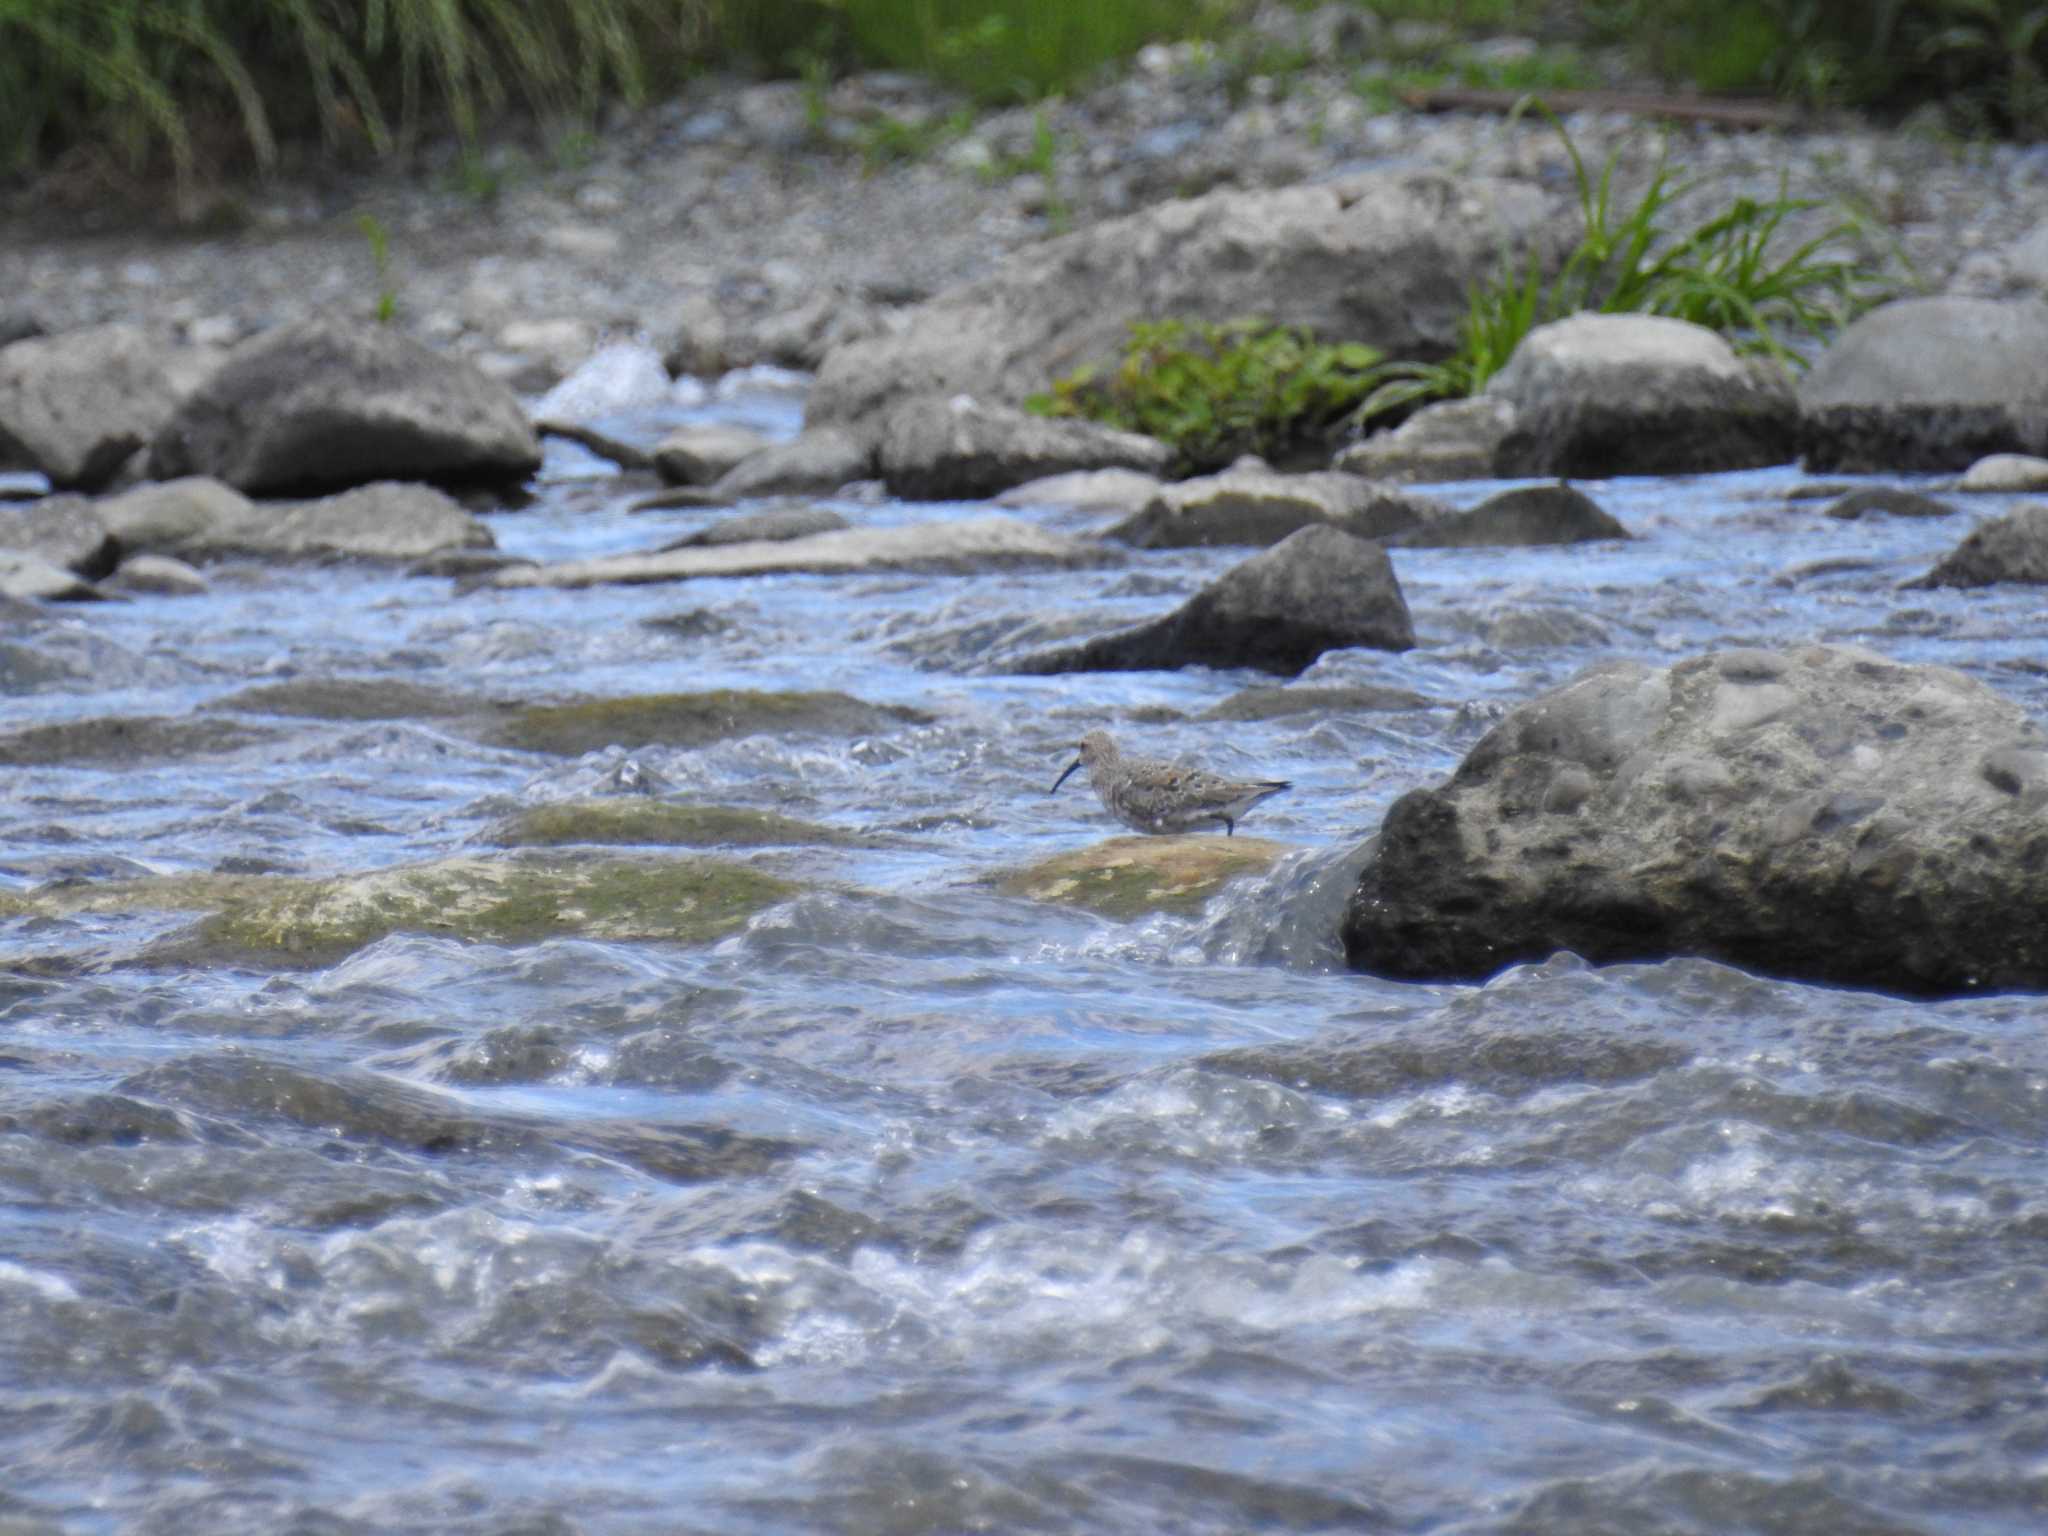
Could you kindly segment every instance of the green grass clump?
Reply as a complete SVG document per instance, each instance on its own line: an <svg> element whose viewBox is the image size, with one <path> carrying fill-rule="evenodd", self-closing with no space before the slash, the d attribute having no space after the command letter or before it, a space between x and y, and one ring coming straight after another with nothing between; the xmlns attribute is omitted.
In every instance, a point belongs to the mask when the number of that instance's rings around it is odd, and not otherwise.
<svg viewBox="0 0 2048 1536"><path fill-rule="evenodd" d="M1521 265L1505 260L1495 278L1470 292L1455 354L1445 361L1389 363L1355 415L1361 421L1432 399L1465 397L1481 391L1533 327L1579 312L1654 314L1689 321L1724 334L1739 351L1770 355L1791 369L1806 365L1793 343L1802 338L1823 342L1852 317L1892 295L1889 288L1841 250L1858 229L1843 220L1786 252L1776 249L1786 219L1823 205L1781 193L1768 201L1742 197L1689 228L1673 230L1666 222L1675 205L1701 185L1675 182L1662 157L1633 207L1624 213L1615 205L1613 184L1619 152L1611 153L1597 178L1590 173L1567 132L1551 118L1572 162L1585 233L1556 275L1546 280L1535 252Z"/></svg>
<svg viewBox="0 0 2048 1536"><path fill-rule="evenodd" d="M1212 325L1169 319L1133 323L1122 360L1110 370L1086 366L1025 401L1028 408L1046 415L1084 417L1152 436L1171 447L1185 469L1214 468L1250 451L1272 458L1308 442L1362 401L1377 382L1381 353L1358 343L1322 344L1301 327L1272 325L1252 318Z"/></svg>

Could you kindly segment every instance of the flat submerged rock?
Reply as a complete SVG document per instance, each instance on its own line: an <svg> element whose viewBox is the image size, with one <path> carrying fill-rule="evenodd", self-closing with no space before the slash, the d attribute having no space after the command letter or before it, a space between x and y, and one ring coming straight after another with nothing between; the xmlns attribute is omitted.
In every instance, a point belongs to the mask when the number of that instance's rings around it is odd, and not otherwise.
<svg viewBox="0 0 2048 1536"><path fill-rule="evenodd" d="M1265 873L1283 854L1293 851L1289 845L1248 836L1187 835L1162 837L1126 836L1055 856L1021 870L999 876L994 883L1006 894L1082 908L1108 918L1126 920L1159 912L1189 915L1200 911L1223 885L1240 876Z"/></svg>
<svg viewBox="0 0 2048 1536"><path fill-rule="evenodd" d="M921 712L897 706L878 706L838 692L712 690L703 692L631 696L520 707L487 730L497 743L522 749L574 755L616 744L631 746L654 744L690 747L739 736L774 733L861 735L928 720Z"/></svg>
<svg viewBox="0 0 2048 1536"><path fill-rule="evenodd" d="M858 840L841 830L768 811L736 807L619 798L587 800L532 807L499 822L488 835L490 842L506 847L550 847L579 844L705 846L837 846Z"/></svg>

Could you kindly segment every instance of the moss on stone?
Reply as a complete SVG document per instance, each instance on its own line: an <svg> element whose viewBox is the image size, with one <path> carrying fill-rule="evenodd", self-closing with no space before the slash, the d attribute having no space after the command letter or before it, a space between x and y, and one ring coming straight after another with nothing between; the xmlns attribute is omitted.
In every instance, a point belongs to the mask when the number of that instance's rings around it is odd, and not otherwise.
<svg viewBox="0 0 2048 1536"><path fill-rule="evenodd" d="M1064 854L998 878L997 886L1008 894L1080 907L1112 919L1126 920L1158 912L1197 913L1224 884L1237 876L1266 872L1289 847L1259 838L1190 835L1173 837L1122 837Z"/></svg>
<svg viewBox="0 0 2048 1536"><path fill-rule="evenodd" d="M592 799L534 807L505 820L492 829L489 840L501 846L624 845L739 846L845 845L856 840L848 834L830 827L765 811L734 807L687 804L639 798Z"/></svg>
<svg viewBox="0 0 2048 1536"><path fill-rule="evenodd" d="M253 956L296 963L326 963L397 931L431 932L469 940L520 943L571 935L612 939L705 942L729 933L756 911L794 893L796 886L745 864L720 859L554 853L501 857L463 857L327 879L203 874L65 887L28 898L30 909L51 912L157 910L203 911L208 914L179 949L190 958Z"/></svg>
<svg viewBox="0 0 2048 1536"><path fill-rule="evenodd" d="M154 717L104 717L34 726L0 735L0 765L41 766L69 762L120 763L174 759L230 753L270 738L269 734L225 719L184 720Z"/></svg>
<svg viewBox="0 0 2048 1536"><path fill-rule="evenodd" d="M398 680L379 678L311 678L247 687L211 702L210 709L339 721L374 721L457 716L482 712L492 705L449 691Z"/></svg>
<svg viewBox="0 0 2048 1536"><path fill-rule="evenodd" d="M915 710L874 705L838 692L715 690L702 692L635 696L523 707L495 729L494 736L505 745L572 756L614 744L633 746L653 744L693 747L728 738L763 733L807 733L857 735L929 719Z"/></svg>

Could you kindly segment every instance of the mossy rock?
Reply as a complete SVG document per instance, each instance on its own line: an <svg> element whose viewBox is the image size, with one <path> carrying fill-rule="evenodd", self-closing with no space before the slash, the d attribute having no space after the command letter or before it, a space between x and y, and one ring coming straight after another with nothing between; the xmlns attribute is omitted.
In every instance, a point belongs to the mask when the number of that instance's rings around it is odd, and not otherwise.
<svg viewBox="0 0 2048 1536"><path fill-rule="evenodd" d="M71 762L116 764L177 759L231 753L266 740L273 734L221 719L186 720L155 717L104 717L34 726L0 735L0 766L40 766Z"/></svg>
<svg viewBox="0 0 2048 1536"><path fill-rule="evenodd" d="M1227 882L1242 875L1265 873L1290 847L1254 837L1187 835L1166 837L1122 837L1054 857L999 878L996 883L1006 894L1076 906L1109 918L1125 920L1159 912L1193 915Z"/></svg>
<svg viewBox="0 0 2048 1536"><path fill-rule="evenodd" d="M491 732L496 741L513 747L573 756L615 744L637 746L652 744L694 747L729 738L757 734L813 734L862 735L909 723L923 723L931 718L911 709L874 705L838 692L714 690L702 692L634 696L519 708Z"/></svg>
<svg viewBox="0 0 2048 1536"><path fill-rule="evenodd" d="M491 843L512 847L551 847L577 844L729 847L847 845L857 839L837 829L767 811L635 798L579 800L527 809L499 823L487 834Z"/></svg>
<svg viewBox="0 0 2048 1536"><path fill-rule="evenodd" d="M310 678L248 687L211 702L209 709L338 721L375 721L460 716L492 707L471 697L393 679L347 678Z"/></svg>
<svg viewBox="0 0 2048 1536"><path fill-rule="evenodd" d="M1334 715L1395 711L1430 707L1433 701L1408 689L1378 685L1322 686L1263 686L1244 688L1200 715L1203 720L1232 722L1258 722L1307 713Z"/></svg>
<svg viewBox="0 0 2048 1536"><path fill-rule="evenodd" d="M337 959L394 932L408 931L503 943L523 943L561 936L681 942L709 942L737 928L753 913L796 892L795 885L741 863L720 859L556 853L493 857L462 857L326 879L255 875L196 874L61 887L25 898L25 909L50 913L170 910L208 913L180 949L189 958L251 957L316 965Z"/></svg>

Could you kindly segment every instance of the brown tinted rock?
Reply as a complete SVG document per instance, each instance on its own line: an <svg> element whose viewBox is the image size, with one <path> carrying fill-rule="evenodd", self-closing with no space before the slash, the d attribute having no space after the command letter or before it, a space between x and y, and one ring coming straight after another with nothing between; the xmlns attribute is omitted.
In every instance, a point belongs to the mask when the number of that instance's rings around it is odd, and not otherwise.
<svg viewBox="0 0 2048 1536"><path fill-rule="evenodd" d="M1415 528L1398 532L1385 541L1390 547L1429 548L1525 547L1631 538L1629 531L1581 490L1560 484L1517 488L1494 495L1473 508L1435 518Z"/></svg>

